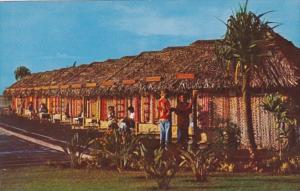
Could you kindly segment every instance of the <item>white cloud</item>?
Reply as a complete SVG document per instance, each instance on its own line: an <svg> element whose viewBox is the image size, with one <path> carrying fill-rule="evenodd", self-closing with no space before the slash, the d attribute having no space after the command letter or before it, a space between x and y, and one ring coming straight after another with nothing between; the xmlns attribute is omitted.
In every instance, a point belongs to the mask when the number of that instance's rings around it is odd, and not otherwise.
<svg viewBox="0 0 300 191"><path fill-rule="evenodd" d="M180 16L173 17L160 14L159 12L146 7L130 7L125 5L119 4L115 4L112 8L120 13L120 17L112 20L109 24L119 28L119 29L146 36L151 35L161 35L184 36L193 36L198 35L200 31L199 27L195 26L196 20L191 17L185 16L180 17Z"/></svg>
<svg viewBox="0 0 300 191"><path fill-rule="evenodd" d="M115 18L105 22L108 24L119 29L140 35L144 36L157 35L182 36L191 37L210 36L211 32L210 30L213 28L213 30L220 30L223 24L215 18L223 15L228 14L228 10L220 12L218 9L214 8L207 10L203 10L207 8L200 6L197 11L190 14L186 14L182 15L178 14L175 16L171 14L167 14L163 12L163 9L154 9L149 7L141 6L130 6L122 4L115 4L109 8L113 8L119 14L119 18L113 17ZM208 11L212 13L215 17L209 17L202 14L204 11Z"/></svg>
<svg viewBox="0 0 300 191"><path fill-rule="evenodd" d="M116 23L121 29L136 33L140 35L160 35L189 36L193 36L199 34L199 28L195 27L193 21L186 18L172 18L164 17L156 15L157 16L151 15L145 15L141 17L132 18L128 19L127 18L123 19L121 19Z"/></svg>
<svg viewBox="0 0 300 191"><path fill-rule="evenodd" d="M56 52L56 58L68 59L72 59L77 57L78 56L69 55L65 53L58 52L57 54Z"/></svg>
<svg viewBox="0 0 300 191"><path fill-rule="evenodd" d="M48 56L44 56L39 59L41 59L45 60L60 59L77 59L81 58L79 59L86 58L84 57L77 56L66 54L67 53L58 52L54 55Z"/></svg>

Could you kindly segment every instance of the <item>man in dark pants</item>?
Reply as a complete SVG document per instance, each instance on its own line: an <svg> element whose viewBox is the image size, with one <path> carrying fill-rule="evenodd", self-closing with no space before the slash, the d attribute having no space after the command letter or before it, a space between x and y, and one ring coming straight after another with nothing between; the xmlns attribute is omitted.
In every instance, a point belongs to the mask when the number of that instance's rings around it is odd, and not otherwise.
<svg viewBox="0 0 300 191"><path fill-rule="evenodd" d="M182 145L185 148L187 148L188 136L189 118L189 115L192 111L192 103L188 103L185 96L184 95L180 95L178 99L178 103L176 109L175 107L175 112L177 115L177 139L178 143Z"/></svg>

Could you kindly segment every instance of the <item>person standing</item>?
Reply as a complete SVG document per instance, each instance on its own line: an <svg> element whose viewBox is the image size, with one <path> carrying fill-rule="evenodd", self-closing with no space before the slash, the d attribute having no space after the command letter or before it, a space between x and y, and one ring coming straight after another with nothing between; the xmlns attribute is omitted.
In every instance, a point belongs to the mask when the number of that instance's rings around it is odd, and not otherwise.
<svg viewBox="0 0 300 191"><path fill-rule="evenodd" d="M108 128L114 130L114 129L118 129L119 128L118 123L118 122L115 111L114 106L109 106L108 109L109 110L108 117Z"/></svg>
<svg viewBox="0 0 300 191"><path fill-rule="evenodd" d="M129 118L127 119L129 119L128 126L130 129L134 129L135 125L135 116L134 107L133 106L129 106L128 109L129 114Z"/></svg>
<svg viewBox="0 0 300 191"><path fill-rule="evenodd" d="M177 142L185 148L187 148L188 138L188 129L190 121L189 120L189 116L191 112L192 114L192 102L188 103L185 95L180 95L178 98L178 103L175 109L175 113L177 114Z"/></svg>
<svg viewBox="0 0 300 191"><path fill-rule="evenodd" d="M167 90L163 90L162 92L161 90L161 98L159 99L158 106L159 119L160 133L160 142L161 146L163 146L167 147L167 146L171 141L171 130L172 132L171 125L171 106L169 100L167 99L168 93L168 91Z"/></svg>
<svg viewBox="0 0 300 191"><path fill-rule="evenodd" d="M32 113L31 114L34 112L33 103L31 101L28 106L28 110Z"/></svg>
<svg viewBox="0 0 300 191"><path fill-rule="evenodd" d="M28 111L29 111L28 115L29 119L32 119L33 117L34 109L33 104L31 101L28 106Z"/></svg>
<svg viewBox="0 0 300 191"><path fill-rule="evenodd" d="M129 106L128 109L128 113L129 115L127 116L121 121L119 127L120 125L120 130L126 133L131 133L131 132L134 128L135 127L134 114L134 108L131 106Z"/></svg>

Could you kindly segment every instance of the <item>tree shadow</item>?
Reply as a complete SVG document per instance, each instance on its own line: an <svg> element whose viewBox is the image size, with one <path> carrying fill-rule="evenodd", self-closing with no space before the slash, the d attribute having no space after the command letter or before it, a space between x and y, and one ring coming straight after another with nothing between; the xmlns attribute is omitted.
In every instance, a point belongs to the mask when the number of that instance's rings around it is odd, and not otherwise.
<svg viewBox="0 0 300 191"><path fill-rule="evenodd" d="M293 179L288 179L276 177L272 178L274 177L270 178L245 178L239 179L239 181L248 182L262 182L266 183L266 182L270 183L274 183L278 184L283 183L287 184L292 183L298 183L298 184L300 183L299 180ZM238 180L236 179L229 179L225 181L231 182L235 182Z"/></svg>
<svg viewBox="0 0 300 191"><path fill-rule="evenodd" d="M140 175L136 176L130 177L130 179L137 180L149 180L150 178L147 179L145 176L146 175Z"/></svg>
<svg viewBox="0 0 300 191"><path fill-rule="evenodd" d="M242 190L248 188L252 188L255 186L251 186L243 185L244 186L238 185L224 185L216 186L212 185L210 186L206 186L199 184L199 185L181 186L173 186L171 185L168 189L168 190L177 191L193 190L197 189L198 190L204 190L202 189L208 190L212 190L212 191L220 189L231 190L235 188ZM145 191L148 191L161 190L157 187L152 187L144 188L146 187L141 187L141 189Z"/></svg>

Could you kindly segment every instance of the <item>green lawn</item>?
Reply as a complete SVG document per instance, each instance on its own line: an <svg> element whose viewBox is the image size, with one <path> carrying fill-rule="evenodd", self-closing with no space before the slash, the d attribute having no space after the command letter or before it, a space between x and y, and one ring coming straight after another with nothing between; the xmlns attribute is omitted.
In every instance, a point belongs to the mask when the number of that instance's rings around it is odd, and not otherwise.
<svg viewBox="0 0 300 191"><path fill-rule="evenodd" d="M3 191L59 191L61 190L66 191L83 191L81 190L90 191L94 190L101 191L110 191L119 190L123 191L144 190L156 190L157 186L155 181L145 179L142 172L128 172L118 173L114 171L88 170L83 170L63 169L47 167L29 167L27 168L1 170L0 177L0 190ZM217 191L232 191L236 190L249 191L271 191L269 190L275 191L279 190L286 191L300 191L300 175L288 176L272 176L252 174L220 174L210 177L208 182L204 183L197 183L193 181L193 176L189 173L179 173L171 182L170 191L176 190L179 191L191 191L195 190L208 191L216 190Z"/></svg>

